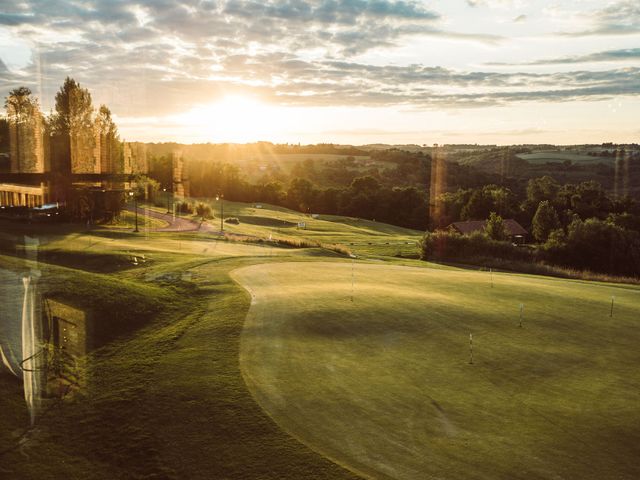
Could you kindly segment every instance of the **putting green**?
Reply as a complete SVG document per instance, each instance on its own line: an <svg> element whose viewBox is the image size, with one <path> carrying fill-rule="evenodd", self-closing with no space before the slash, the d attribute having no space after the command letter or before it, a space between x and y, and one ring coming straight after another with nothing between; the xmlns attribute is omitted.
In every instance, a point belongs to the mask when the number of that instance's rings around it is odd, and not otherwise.
<svg viewBox="0 0 640 480"><path fill-rule="evenodd" d="M492 289L488 273L338 262L261 264L236 270L233 277L253 295L241 342L240 363L246 383L257 401L284 430L330 459L366 477L406 479L640 479L640 288L519 275L495 274ZM474 363L469 365L469 334L474 342ZM524 303L523 326L519 327L519 304ZM614 316L609 318L612 294L615 298ZM352 267L355 295L351 302Z"/></svg>

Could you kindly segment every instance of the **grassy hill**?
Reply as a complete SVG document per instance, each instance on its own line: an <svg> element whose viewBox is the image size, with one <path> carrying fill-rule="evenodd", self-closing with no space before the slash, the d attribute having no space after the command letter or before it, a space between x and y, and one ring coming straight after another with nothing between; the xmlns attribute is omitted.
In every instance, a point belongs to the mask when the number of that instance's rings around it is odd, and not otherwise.
<svg viewBox="0 0 640 480"><path fill-rule="evenodd" d="M367 477L403 479L428 478L526 479L539 478L637 478L640 431L638 352L639 331L634 327L640 311L640 289L517 275L496 274L491 289L488 273L345 263L283 264L248 267L234 272L234 277L252 293L253 302L242 339L240 360L245 378L257 400L281 427L317 451ZM469 333L474 335L474 365L469 365ZM614 293L619 305L609 319L609 300ZM519 303L525 303L523 327L519 327ZM351 302L352 271L355 285Z"/></svg>
<svg viewBox="0 0 640 480"><path fill-rule="evenodd" d="M239 225L225 223L224 227L226 232L242 235L250 235L265 239L281 240L292 243L308 241L328 245L340 245L357 255L380 256L389 256L400 255L418 257L418 243L424 232L418 231L363 219L329 215L308 215L284 208L265 204L252 204L224 201L224 215L226 219L233 217L239 220ZM207 200L202 200L209 203L218 219L208 222L219 228L220 203Z"/></svg>

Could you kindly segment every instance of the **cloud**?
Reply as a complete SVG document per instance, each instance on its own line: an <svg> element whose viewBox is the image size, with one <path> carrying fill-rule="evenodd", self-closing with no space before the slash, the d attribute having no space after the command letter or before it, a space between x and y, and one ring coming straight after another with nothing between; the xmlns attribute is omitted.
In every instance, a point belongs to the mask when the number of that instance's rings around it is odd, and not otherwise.
<svg viewBox="0 0 640 480"><path fill-rule="evenodd" d="M488 43L500 41L501 37L443 30L438 22L440 16L420 2L380 0L274 0L261 2L248 0L154 0L94 2L35 1L6 3L0 18L15 37L28 40L33 46L33 62L27 68L8 70L0 65L0 85L4 92L23 83L42 93L41 103L48 109L65 76L70 75L92 90L96 104L106 102L116 114L130 117L164 115L209 102L229 93L252 93L281 104L313 106L340 105L360 105L367 106L404 105L417 108L470 108L530 101L551 102L608 98L617 95L640 95L640 71L634 67L595 72L584 70L565 73L498 72L451 69L428 65L375 65L357 60L357 55L372 49L391 46L407 37L430 36ZM606 58L637 58L636 50L592 53L590 61L602 61ZM581 63L575 57L538 63Z"/></svg>
<svg viewBox="0 0 640 480"><path fill-rule="evenodd" d="M582 63L609 62L640 60L640 48L625 49L612 50L582 55L543 59L527 62L515 64L501 63L489 63L486 65L495 66L526 66L549 65L575 64Z"/></svg>
<svg viewBox="0 0 640 480"><path fill-rule="evenodd" d="M590 24L586 29L568 32L559 33L564 36L574 36L578 37L582 36L605 35L624 35L640 33L640 3L636 0L620 0L616 2L610 3L605 7L598 10L586 13L581 16Z"/></svg>
<svg viewBox="0 0 640 480"><path fill-rule="evenodd" d="M500 8L509 7L513 6L515 4L519 4L522 2L518 0L466 0L467 5L473 8L478 7Z"/></svg>
<svg viewBox="0 0 640 480"><path fill-rule="evenodd" d="M513 21L515 23L521 23L526 21L528 17L526 17L528 16L523 14L514 18Z"/></svg>

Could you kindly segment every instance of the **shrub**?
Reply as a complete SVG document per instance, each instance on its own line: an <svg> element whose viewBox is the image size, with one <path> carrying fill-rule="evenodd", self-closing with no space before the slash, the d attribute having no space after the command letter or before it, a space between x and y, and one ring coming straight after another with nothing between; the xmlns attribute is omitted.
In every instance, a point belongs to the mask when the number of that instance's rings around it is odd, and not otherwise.
<svg viewBox="0 0 640 480"><path fill-rule="evenodd" d="M239 219L235 217L231 217L224 220L225 224L226 223L237 225L241 224L240 223Z"/></svg>
<svg viewBox="0 0 640 480"><path fill-rule="evenodd" d="M176 202L176 207L175 207L177 212L185 214L191 214L194 212L194 208L192 203L184 201L180 201L182 202Z"/></svg>
<svg viewBox="0 0 640 480"><path fill-rule="evenodd" d="M198 202L195 207L195 211L198 216L204 219L209 219L214 218L210 205L206 204L202 202Z"/></svg>
<svg viewBox="0 0 640 480"><path fill-rule="evenodd" d="M450 260L473 261L484 259L499 259L521 261L531 261L536 255L530 250L514 246L509 242L493 240L484 234L477 232L470 235L461 235L457 233L444 231L437 231L432 233L427 232L421 241L421 258L425 260Z"/></svg>
<svg viewBox="0 0 640 480"><path fill-rule="evenodd" d="M544 246L545 256L554 263L575 268L586 269L597 272L621 275L638 276L640 269L640 236L637 232L625 229L608 221L592 218L585 221L576 218L569 226L566 235L558 231L552 233Z"/></svg>

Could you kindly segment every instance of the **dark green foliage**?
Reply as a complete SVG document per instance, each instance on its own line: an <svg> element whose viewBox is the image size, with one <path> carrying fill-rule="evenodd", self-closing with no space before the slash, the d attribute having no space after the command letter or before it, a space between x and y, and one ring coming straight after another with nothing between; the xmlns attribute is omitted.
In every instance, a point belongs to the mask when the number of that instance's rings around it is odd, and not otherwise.
<svg viewBox="0 0 640 480"><path fill-rule="evenodd" d="M594 271L621 275L636 276L640 275L640 233L623 228L611 222L592 218L585 221L576 218L569 226L566 235L560 232L553 233L544 247L547 257L555 263L576 268L586 269Z"/></svg>
<svg viewBox="0 0 640 480"><path fill-rule="evenodd" d="M540 242L545 242L549 237L552 232L560 228L560 223L557 212L548 200L540 201L540 203L537 210L533 218L532 225L532 232L536 240Z"/></svg>
<svg viewBox="0 0 640 480"><path fill-rule="evenodd" d="M495 213L496 212L491 212L487 221L485 228L485 232L488 237L493 240L498 241L503 241L503 242L508 240L508 233L507 233L503 218Z"/></svg>
<svg viewBox="0 0 640 480"><path fill-rule="evenodd" d="M176 211L180 213L187 214L193 214L194 210L194 205L190 202L183 201L181 202L176 202L175 205Z"/></svg>
<svg viewBox="0 0 640 480"><path fill-rule="evenodd" d="M210 219L214 217L212 211L211 206L202 202L198 202L195 206L195 211L197 215L203 219Z"/></svg>
<svg viewBox="0 0 640 480"><path fill-rule="evenodd" d="M432 233L427 232L423 238L421 246L421 259L426 260L443 260L469 262L496 259L502 259L518 261L531 261L535 255L528 249L514 246L509 242L499 241L489 238L486 234L476 233L469 235L461 235L457 233L445 231L437 231Z"/></svg>
<svg viewBox="0 0 640 480"><path fill-rule="evenodd" d="M496 241L483 234L462 235L446 231L427 232L422 241L421 258L425 260L445 260L465 263L497 265L506 261L530 263L544 262L562 267L620 276L638 277L640 273L640 233L620 227L611 222L593 218L585 221L576 218L569 227L566 234L561 228L551 231L545 244L537 249L518 247L506 242Z"/></svg>

